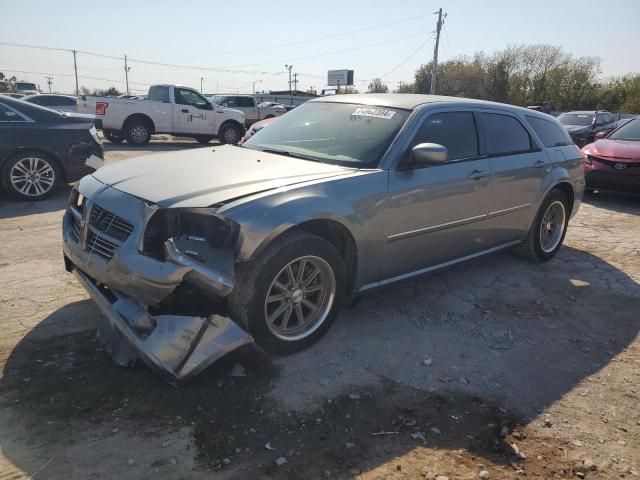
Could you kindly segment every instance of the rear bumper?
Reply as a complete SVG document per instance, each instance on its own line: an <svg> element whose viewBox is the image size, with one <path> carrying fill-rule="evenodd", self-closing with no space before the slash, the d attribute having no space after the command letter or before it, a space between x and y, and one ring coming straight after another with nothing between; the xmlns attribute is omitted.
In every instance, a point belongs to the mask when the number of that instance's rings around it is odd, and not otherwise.
<svg viewBox="0 0 640 480"><path fill-rule="evenodd" d="M207 318L194 316L168 315L151 316L145 306L128 296L101 288L87 275L75 267L73 272L80 283L86 290L106 317L110 331L101 333L107 341L106 347L118 364L127 364L136 357L144 361L147 365L172 384L183 382L195 376L218 359L235 349L253 341L252 337L228 318L213 314Z"/></svg>

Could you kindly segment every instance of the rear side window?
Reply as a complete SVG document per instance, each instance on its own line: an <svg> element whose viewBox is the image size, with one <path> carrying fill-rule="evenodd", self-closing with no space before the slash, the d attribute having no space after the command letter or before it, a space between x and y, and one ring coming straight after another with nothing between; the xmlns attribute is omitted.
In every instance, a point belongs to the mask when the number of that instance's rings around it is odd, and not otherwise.
<svg viewBox="0 0 640 480"><path fill-rule="evenodd" d="M526 120L540 138L545 147L556 147L571 145L573 142L567 131L561 128L553 122L536 117L530 116L526 116Z"/></svg>
<svg viewBox="0 0 640 480"><path fill-rule="evenodd" d="M24 122L25 120L21 115L10 109L1 104L0 105L0 122Z"/></svg>
<svg viewBox="0 0 640 480"><path fill-rule="evenodd" d="M239 107L254 107L254 101L252 98L246 97L236 97L236 105Z"/></svg>
<svg viewBox="0 0 640 480"><path fill-rule="evenodd" d="M42 97L38 96L36 97L34 97L28 100L31 103L38 105L44 105L44 100Z"/></svg>
<svg viewBox="0 0 640 480"><path fill-rule="evenodd" d="M169 87L165 86L151 86L147 96L147 100L154 101L162 103L170 103Z"/></svg>
<svg viewBox="0 0 640 480"><path fill-rule="evenodd" d="M448 156L449 160L458 160L466 158L478 157L478 142L476 128L472 112L444 112L431 115L426 119L417 133L411 145L411 148L421 143L435 143L445 146L448 150Z"/></svg>
<svg viewBox="0 0 640 480"><path fill-rule="evenodd" d="M485 135L485 141L487 154L492 155L504 155L528 152L532 150L532 146L530 137L528 133L521 123L515 118L507 115L483 113L482 116Z"/></svg>

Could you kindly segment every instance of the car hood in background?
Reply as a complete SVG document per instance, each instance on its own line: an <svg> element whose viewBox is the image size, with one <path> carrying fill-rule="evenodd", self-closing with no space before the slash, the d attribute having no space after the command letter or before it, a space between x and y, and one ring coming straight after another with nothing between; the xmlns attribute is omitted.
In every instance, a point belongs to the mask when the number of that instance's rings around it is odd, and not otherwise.
<svg viewBox="0 0 640 480"><path fill-rule="evenodd" d="M640 141L605 139L601 139L584 147L583 153L609 159L619 160L640 161Z"/></svg>
<svg viewBox="0 0 640 480"><path fill-rule="evenodd" d="M355 169L299 159L232 146L218 146L145 156L121 161L101 168L92 175L100 181L131 195L158 204L163 207L205 207L236 198L297 183L352 173Z"/></svg>

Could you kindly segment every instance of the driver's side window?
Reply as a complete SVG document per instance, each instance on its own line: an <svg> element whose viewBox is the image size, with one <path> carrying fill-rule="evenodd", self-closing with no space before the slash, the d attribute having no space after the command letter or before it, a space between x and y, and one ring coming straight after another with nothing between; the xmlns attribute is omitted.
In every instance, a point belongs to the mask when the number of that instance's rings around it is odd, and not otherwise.
<svg viewBox="0 0 640 480"><path fill-rule="evenodd" d="M190 105L200 109L207 109L208 102L203 97L196 93L190 90L182 89L176 89L176 103L183 105Z"/></svg>
<svg viewBox="0 0 640 480"><path fill-rule="evenodd" d="M410 156L412 148L421 143L433 143L441 145L447 148L448 152L448 160L452 161L475 157L479 156L478 139L474 118L472 112L444 112L431 114L426 118L412 141L407 155Z"/></svg>

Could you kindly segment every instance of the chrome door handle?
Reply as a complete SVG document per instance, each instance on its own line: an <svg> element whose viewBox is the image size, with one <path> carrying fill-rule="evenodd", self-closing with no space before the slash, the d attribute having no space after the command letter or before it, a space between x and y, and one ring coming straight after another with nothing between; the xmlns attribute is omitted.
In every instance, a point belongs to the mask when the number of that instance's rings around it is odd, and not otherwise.
<svg viewBox="0 0 640 480"><path fill-rule="evenodd" d="M533 166L536 168L543 168L546 164L546 162L542 160L537 160L534 164Z"/></svg>
<svg viewBox="0 0 640 480"><path fill-rule="evenodd" d="M489 176L489 173L485 171L474 170L468 177L471 179L475 180L479 180L485 177Z"/></svg>

